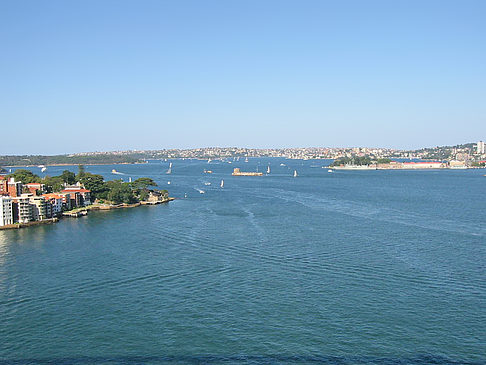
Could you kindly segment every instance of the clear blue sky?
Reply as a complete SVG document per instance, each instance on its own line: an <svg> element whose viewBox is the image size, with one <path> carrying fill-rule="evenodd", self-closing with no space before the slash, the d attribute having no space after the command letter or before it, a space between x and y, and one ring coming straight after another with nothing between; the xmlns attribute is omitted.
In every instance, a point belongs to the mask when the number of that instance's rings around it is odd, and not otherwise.
<svg viewBox="0 0 486 365"><path fill-rule="evenodd" d="M378 146L404 148L462 143L486 138L486 1L456 0L381 1L269 0L210 1L114 0L43 1L3 0L0 4L0 154L49 154L99 150L183 148L213 146L276 147L333 146Z"/></svg>

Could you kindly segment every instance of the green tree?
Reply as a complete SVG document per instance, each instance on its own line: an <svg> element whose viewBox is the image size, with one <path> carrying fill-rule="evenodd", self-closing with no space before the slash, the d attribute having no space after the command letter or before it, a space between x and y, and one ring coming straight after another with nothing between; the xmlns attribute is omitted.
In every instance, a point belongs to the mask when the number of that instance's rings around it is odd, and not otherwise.
<svg viewBox="0 0 486 365"><path fill-rule="evenodd" d="M94 198L103 197L105 192L107 191L107 187L104 181L103 176L95 174L85 172L79 180L84 186L86 189L90 190L92 195Z"/></svg>
<svg viewBox="0 0 486 365"><path fill-rule="evenodd" d="M64 170L60 176L64 183L71 185L76 183L76 176L73 172L66 170Z"/></svg>
<svg viewBox="0 0 486 365"><path fill-rule="evenodd" d="M387 158L379 158L377 161L377 163L382 164L389 164L391 161L391 159Z"/></svg>
<svg viewBox="0 0 486 365"><path fill-rule="evenodd" d="M78 182L79 180L80 182L81 178L83 178L86 173L84 165L80 165L82 164L78 165L78 173L76 177Z"/></svg>
<svg viewBox="0 0 486 365"><path fill-rule="evenodd" d="M135 198L134 192L131 187L129 183L125 183L120 180L113 180L115 181L110 181L106 183L107 189L108 189L107 198L109 200L116 204L125 203L129 204L138 202L136 196Z"/></svg>
<svg viewBox="0 0 486 365"><path fill-rule="evenodd" d="M133 183L132 181L132 186L137 189L145 189L149 187L150 186L157 186L157 185L153 179L146 177L141 177L143 178L136 179Z"/></svg>
<svg viewBox="0 0 486 365"><path fill-rule="evenodd" d="M37 175L33 174L31 171L24 169L19 169L12 173L12 174L8 175L8 178L15 178L16 181L20 181L25 184L30 183L39 183L41 182L41 178Z"/></svg>
<svg viewBox="0 0 486 365"><path fill-rule="evenodd" d="M63 180L60 176L56 176L52 177L51 176L47 176L42 180L43 184L45 184L47 192L51 193L53 192L57 192L62 190L64 181Z"/></svg>

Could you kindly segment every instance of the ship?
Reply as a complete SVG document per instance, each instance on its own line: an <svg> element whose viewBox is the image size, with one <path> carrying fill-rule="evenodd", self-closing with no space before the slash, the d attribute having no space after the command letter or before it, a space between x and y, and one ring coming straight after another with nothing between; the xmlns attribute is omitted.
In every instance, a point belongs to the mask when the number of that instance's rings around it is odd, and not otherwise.
<svg viewBox="0 0 486 365"><path fill-rule="evenodd" d="M232 175L235 176L263 176L263 173L261 172L244 172L240 171L240 168L235 168L233 171Z"/></svg>

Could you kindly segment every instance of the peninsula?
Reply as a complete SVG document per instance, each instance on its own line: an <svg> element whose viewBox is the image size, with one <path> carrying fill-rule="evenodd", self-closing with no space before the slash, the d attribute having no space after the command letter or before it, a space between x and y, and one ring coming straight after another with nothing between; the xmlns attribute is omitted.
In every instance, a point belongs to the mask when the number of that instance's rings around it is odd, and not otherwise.
<svg viewBox="0 0 486 365"><path fill-rule="evenodd" d="M103 176L90 173L85 171L84 166L80 165L78 169L78 175L66 170L59 176L47 176L42 178L25 169L19 169L7 176L0 176L0 229L20 228L29 226L56 222L62 217L76 217L87 214L88 210L101 210L121 208L152 204L158 204L170 201L167 190L159 190L152 188L158 185L150 178L144 177L131 182L124 182L120 180L105 181Z"/></svg>

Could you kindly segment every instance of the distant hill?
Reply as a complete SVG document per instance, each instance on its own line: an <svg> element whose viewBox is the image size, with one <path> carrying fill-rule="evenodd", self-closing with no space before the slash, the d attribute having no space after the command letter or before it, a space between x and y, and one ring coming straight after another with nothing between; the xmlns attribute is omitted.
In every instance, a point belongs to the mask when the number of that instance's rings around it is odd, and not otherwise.
<svg viewBox="0 0 486 365"><path fill-rule="evenodd" d="M32 155L0 156L0 166L26 166L49 165L55 165L100 164L136 163L141 161L139 158L125 155L107 154L101 155L56 155L52 156Z"/></svg>

